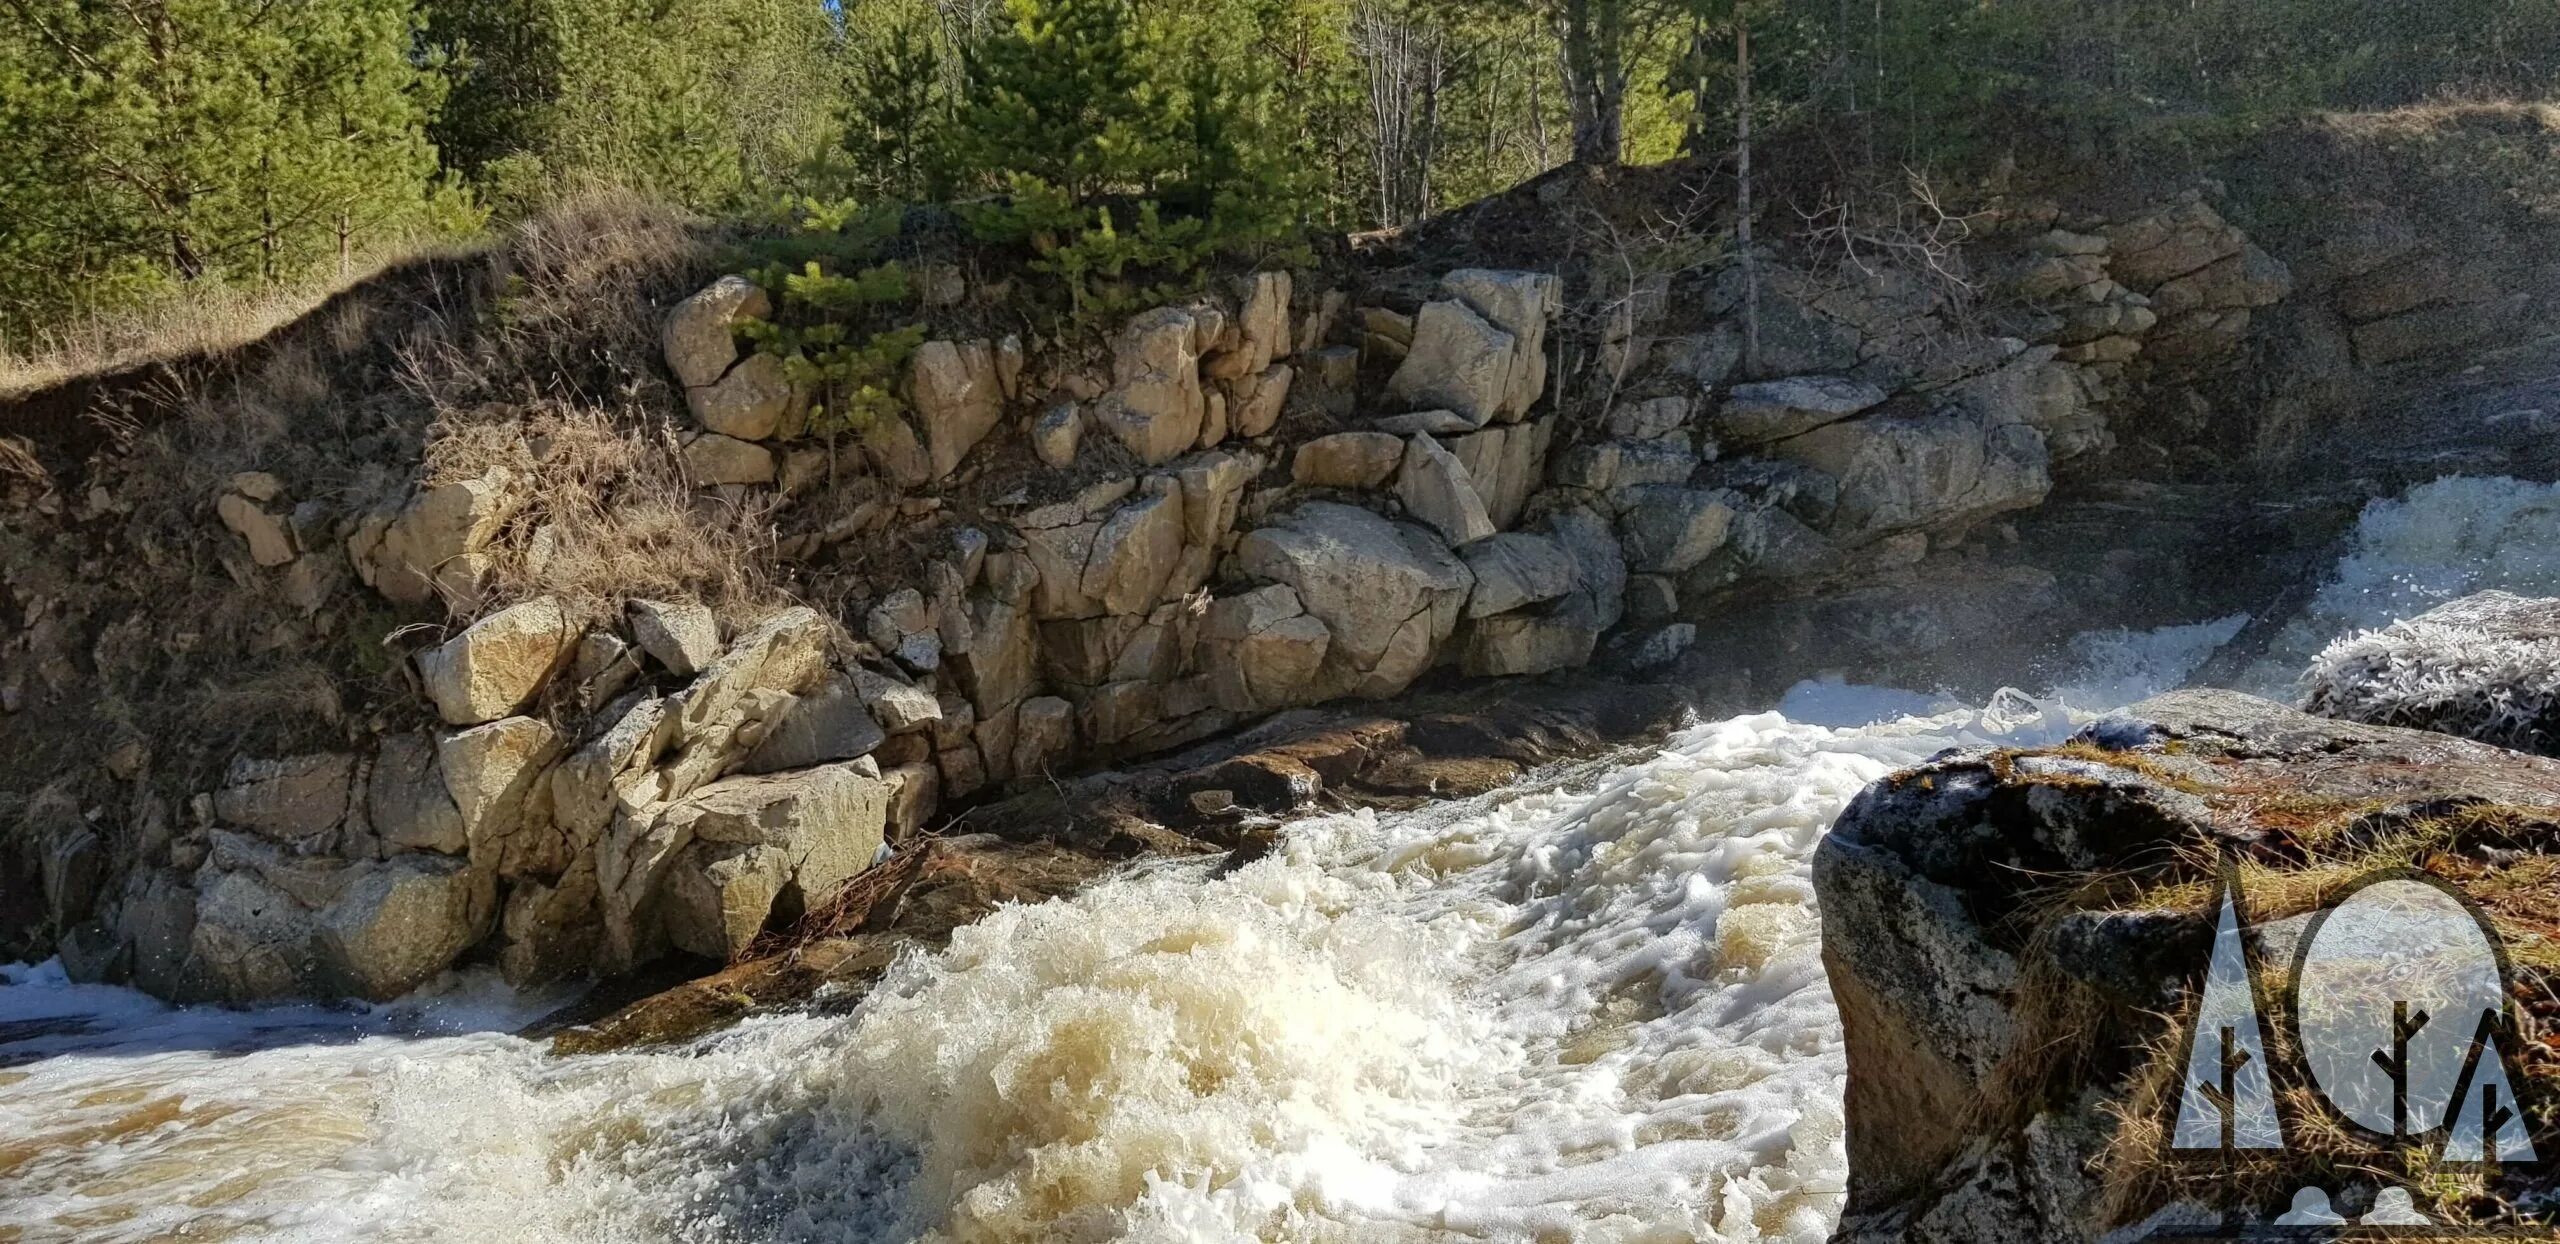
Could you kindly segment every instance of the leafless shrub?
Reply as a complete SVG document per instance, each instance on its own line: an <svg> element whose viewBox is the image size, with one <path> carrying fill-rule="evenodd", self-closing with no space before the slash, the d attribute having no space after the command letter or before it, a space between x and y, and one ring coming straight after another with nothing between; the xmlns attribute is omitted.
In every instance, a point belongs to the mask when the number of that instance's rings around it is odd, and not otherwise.
<svg viewBox="0 0 2560 1244"><path fill-rule="evenodd" d="M1818 264L1853 270L1870 278L1889 268L1927 274L1952 301L1967 301L1978 289L1962 249L1972 238L1978 213L1951 212L1926 174L1906 167L1901 192L1829 195L1813 209L1798 208L1805 248Z"/></svg>

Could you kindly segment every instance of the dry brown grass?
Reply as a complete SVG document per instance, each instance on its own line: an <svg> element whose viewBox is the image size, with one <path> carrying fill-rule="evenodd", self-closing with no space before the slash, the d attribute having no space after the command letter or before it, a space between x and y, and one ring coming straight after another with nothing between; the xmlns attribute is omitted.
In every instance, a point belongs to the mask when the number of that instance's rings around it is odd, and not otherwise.
<svg viewBox="0 0 2560 1244"><path fill-rule="evenodd" d="M79 376L159 360L224 351L251 343L305 316L340 293L371 280L386 269L430 255L451 254L472 244L470 239L406 239L374 250L350 263L349 270L300 281L251 286L212 285L183 288L176 296L141 307L98 314L14 339L0 338L0 400Z"/></svg>
<svg viewBox="0 0 2560 1244"><path fill-rule="evenodd" d="M340 291L283 325L236 320L257 338L183 354L215 336L209 319L148 349L183 352L141 372L74 379L21 400L9 429L27 436L0 449L0 475L53 471L50 507L0 526L0 562L45 576L68 623L46 631L47 669L96 669L11 721L17 753L39 772L80 765L102 727L153 739L174 795L204 788L230 753L279 754L337 746L345 733L416 711L398 668L418 622L453 622L392 604L363 588L339 548L358 523L402 505L415 488L504 460L528 502L499 535L488 606L553 591L600 613L632 595L694 597L748 615L779 598L761 574L771 562L769 516L688 487L673 438L685 416L658 363L657 326L666 306L703 280L710 259L689 218L622 196L576 199L479 250L412 260ZM272 472L284 486L269 512L291 519L305 556L291 568L256 568L213 510L237 472Z"/></svg>
<svg viewBox="0 0 2560 1244"><path fill-rule="evenodd" d="M683 399L659 377L657 333L664 307L705 279L709 253L693 220L626 194L598 192L570 199L521 227L490 256L486 295L465 322L413 334L395 347L399 380L430 411L415 477L424 485L478 477L499 468L522 489L522 508L500 534L489 606L540 595L556 595L581 611L600 616L634 597L699 599L733 616L755 613L780 599L767 570L773 559L772 500L737 500L695 489L685 476L679 452Z"/></svg>
<svg viewBox="0 0 2560 1244"><path fill-rule="evenodd" d="M731 499L698 491L686 480L673 438L666 429L637 426L591 407L571 408L455 430L437 443L430 455L430 478L470 478L502 464L523 487L523 508L502 534L492 601L503 602L553 594L589 616L606 616L632 598L698 599L736 616L775 602L776 593L766 569L772 563L771 499Z"/></svg>

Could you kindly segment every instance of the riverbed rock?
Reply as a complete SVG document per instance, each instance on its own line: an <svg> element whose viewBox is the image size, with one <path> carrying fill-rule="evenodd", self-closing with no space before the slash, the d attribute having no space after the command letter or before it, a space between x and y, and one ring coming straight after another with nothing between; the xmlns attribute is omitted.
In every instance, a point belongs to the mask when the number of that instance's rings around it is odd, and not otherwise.
<svg viewBox="0 0 2560 1244"><path fill-rule="evenodd" d="M737 360L736 330L745 319L767 317L771 312L770 300L763 290L745 278L730 274L677 304L661 328L661 349L681 385L688 388L712 384Z"/></svg>
<svg viewBox="0 0 2560 1244"><path fill-rule="evenodd" d="M2343 720L2436 731L2548 756L2560 756L2560 599L2536 599L2493 590L2464 597L2379 629L2340 638L2318 654L2303 677L2306 711Z"/></svg>
<svg viewBox="0 0 2560 1244"><path fill-rule="evenodd" d="M1195 321L1188 311L1168 306L1136 317L1125 324L1113 343L1114 387L1094 404L1092 415L1146 465L1162 465L1194 447L1207 414L1200 380Z"/></svg>
<svg viewBox="0 0 2560 1244"><path fill-rule="evenodd" d="M2184 1058L2187 1034L2173 1027L2207 959L2219 857L2228 854L2279 871L2346 865L2367 845L2403 832L2438 833L2451 857L2518 852L2538 863L2560 814L2560 763L2449 736L2317 718L2230 691L2184 691L2151 699L2093 725L2064 750L1959 749L1872 784L1854 800L1816 850L1813 872L1827 972L1846 1036L1849 1198L1834 1241L2094 1241L2141 1221L2171 1199L2261 1225L2283 1211L2293 1188L2324 1178L2323 1156L2269 1151L2264 1179L2231 1182L2216 1164L2162 1168L2159 1182L2133 1197L2114 1198L2092 1173L2126 1127L2157 1128L2157 1118L2134 1105L2159 1057ZM2311 910L2317 888L2289 896L2261 886L2242 900L2263 961L2274 926ZM2441 817L2468 804L2498 809L2469 831L2445 828ZM2482 866L2456 858L2434 865L2459 886ZM2138 892L2183 895L2166 908Z"/></svg>
<svg viewBox="0 0 2560 1244"><path fill-rule="evenodd" d="M1249 532L1238 546L1238 561L1247 574L1293 588L1306 611L1324 624L1331 637L1312 700L1346 693L1371 698L1392 694L1417 678L1455 626L1473 577L1430 531L1410 523L1393 523L1367 510L1329 502L1307 502L1268 526Z"/></svg>
<svg viewBox="0 0 2560 1244"><path fill-rule="evenodd" d="M408 855L354 866L342 892L318 914L317 935L324 993L343 993L378 1001L397 997L435 977L486 935L495 916L494 890L486 873L460 860L428 855Z"/></svg>
<svg viewBox="0 0 2560 1244"><path fill-rule="evenodd" d="M440 646L418 656L416 664L422 681L443 720L454 725L473 725L506 716L525 704L549 679L573 650L578 633L557 598L539 597L490 614Z"/></svg>
<svg viewBox="0 0 2560 1244"><path fill-rule="evenodd" d="M247 1003L296 996L356 996L378 1001L396 997L439 973L488 932L496 912L492 877L457 858L414 853L365 862L289 856L273 845L218 832L196 882L198 893L187 971L202 991L217 999Z"/></svg>
<svg viewBox="0 0 2560 1244"><path fill-rule="evenodd" d="M884 839L891 789L880 777L857 764L837 764L785 774L729 778L706 786L670 807L660 818L664 832L687 843L668 867L662 881L661 913L671 943L693 953L726 960L745 948L778 913L790 918L830 897L838 887L870 865Z"/></svg>
<svg viewBox="0 0 2560 1244"><path fill-rule="evenodd" d="M993 345L980 339L965 342L931 341L919 346L911 362L910 383L913 403L929 453L932 478L948 476L1003 416L1004 396Z"/></svg>
<svg viewBox="0 0 2560 1244"><path fill-rule="evenodd" d="M502 977L514 988L526 989L586 973L592 967L602 934L592 862L582 860L556 883L524 878L509 886L499 916L499 966Z"/></svg>
<svg viewBox="0 0 2560 1244"><path fill-rule="evenodd" d="M1460 667L1471 676L1488 677L1529 676L1587 665L1601 633L1596 607L1589 597L1576 592L1552 603L1476 619L1469 624Z"/></svg>

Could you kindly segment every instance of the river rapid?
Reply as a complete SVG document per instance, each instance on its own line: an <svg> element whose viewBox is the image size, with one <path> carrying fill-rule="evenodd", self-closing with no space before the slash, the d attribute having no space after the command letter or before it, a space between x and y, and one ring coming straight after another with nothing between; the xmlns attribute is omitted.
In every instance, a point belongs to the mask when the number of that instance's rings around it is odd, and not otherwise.
<svg viewBox="0 0 2560 1244"><path fill-rule="evenodd" d="M1410 813L1301 820L1272 855L1216 880L1195 863L1141 864L1067 901L1007 909L960 933L944 953L907 959L848 1016L769 1015L684 1047L562 1059L508 1033L565 998L517 995L467 972L389 1006L172 1009L125 989L67 984L54 964L0 967L0 1243L62 1240L877 1241L1822 1241L1844 1201L1841 1032L1823 974L1809 865L1815 843L1862 785L1952 745L2054 743L2101 711L2175 685L2242 627L2237 616L2154 632L2082 636L2068 685L1973 705L1841 683L1802 684L1771 712L1690 726L1659 745L1549 770L1507 791ZM2276 694L2321 642L2484 587L2560 595L2560 489L2500 480L2443 480L2370 508L2329 584L2250 676Z"/></svg>

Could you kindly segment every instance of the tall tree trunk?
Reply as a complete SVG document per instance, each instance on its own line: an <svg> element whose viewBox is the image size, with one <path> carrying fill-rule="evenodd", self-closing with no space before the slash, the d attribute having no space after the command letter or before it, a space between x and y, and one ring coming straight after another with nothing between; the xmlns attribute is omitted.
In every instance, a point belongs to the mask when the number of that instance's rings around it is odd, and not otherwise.
<svg viewBox="0 0 2560 1244"><path fill-rule="evenodd" d="M1761 371L1758 292L1758 269L1752 241L1752 190L1751 67L1747 21L1736 13L1737 134L1736 141L1737 172L1736 235L1744 279L1744 339L1743 368L1747 377L1758 378Z"/></svg>
<svg viewBox="0 0 2560 1244"><path fill-rule="evenodd" d="M1576 163L1605 167L1619 164L1623 150L1627 0L1560 0L1560 55L1572 126L1572 157Z"/></svg>

